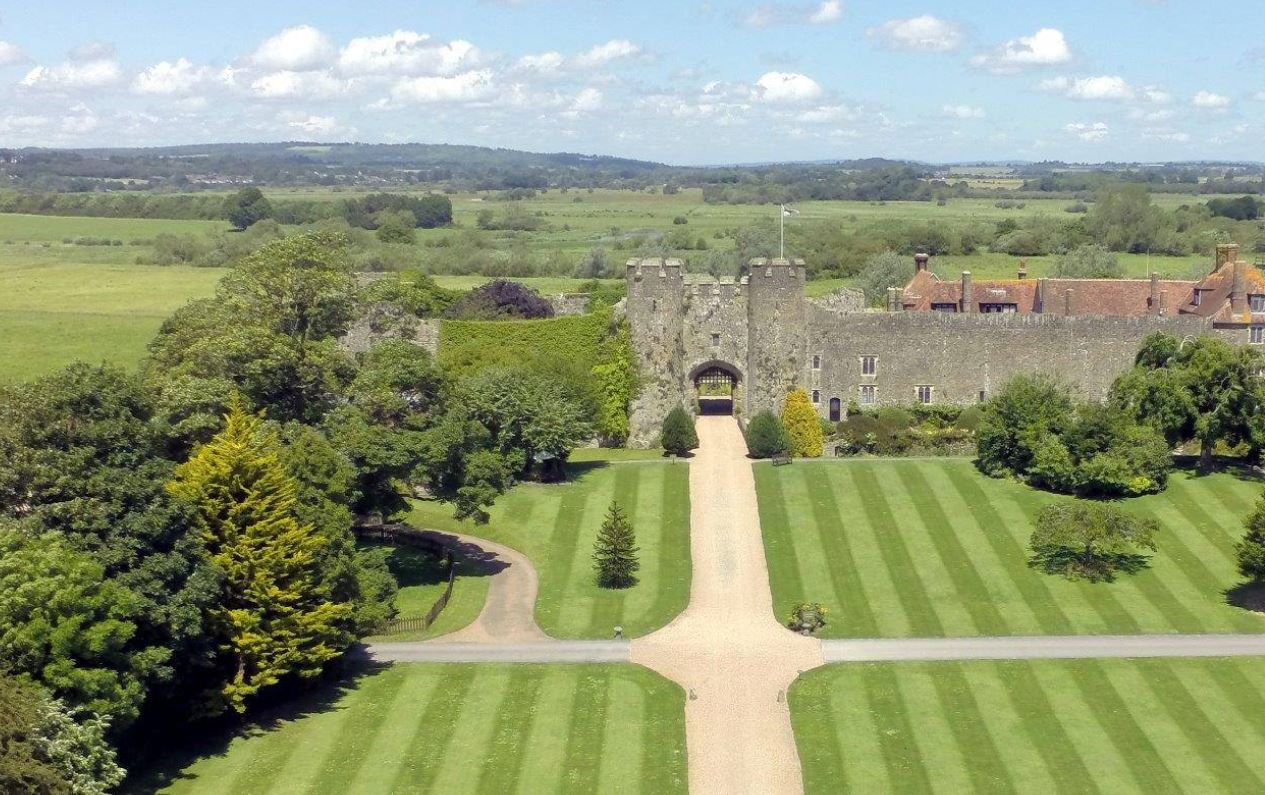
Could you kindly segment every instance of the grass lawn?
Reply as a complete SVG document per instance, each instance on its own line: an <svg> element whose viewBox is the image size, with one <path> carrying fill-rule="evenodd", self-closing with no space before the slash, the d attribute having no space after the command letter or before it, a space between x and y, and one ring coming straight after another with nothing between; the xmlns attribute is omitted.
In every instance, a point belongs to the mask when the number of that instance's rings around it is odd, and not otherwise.
<svg viewBox="0 0 1265 795"><path fill-rule="evenodd" d="M1156 518L1161 527L1151 568L1113 583L1075 583L1029 569L1027 561L1032 522L1040 507L1057 497L1008 481L985 478L965 459L800 461L789 467L754 467L775 608L780 617L800 600L819 601L831 611L825 637L884 637L1265 631L1265 617L1227 604L1225 590L1240 583L1231 549L1262 486L1227 474L1199 477L1177 472L1165 493L1122 502L1127 509Z"/></svg>
<svg viewBox="0 0 1265 795"><path fill-rule="evenodd" d="M1198 793L1258 793L1265 790L1265 670L1260 659L1208 659L957 662L833 665L806 673L790 688L789 699L807 793L859 792Z"/></svg>
<svg viewBox="0 0 1265 795"><path fill-rule="evenodd" d="M682 689L648 670L634 665L478 665L396 664L330 691L261 716L249 730L181 752L172 751L149 776L142 776L129 791L199 795L339 794L623 792L684 793L687 781Z"/></svg>
<svg viewBox="0 0 1265 795"><path fill-rule="evenodd" d="M610 638L615 625L623 626L626 637L640 636L669 623L687 604L690 581L688 465L649 462L629 465L578 464L571 467L572 481L561 485L520 484L497 501L487 526L453 520L451 506L435 502L417 502L409 520L416 527L453 531L493 539L525 553L538 568L541 588L536 609L537 622L546 633L561 638ZM612 499L617 500L629 515L640 549L639 584L624 590L601 589L596 585L591 557L594 540Z"/></svg>
<svg viewBox="0 0 1265 795"><path fill-rule="evenodd" d="M446 586L447 571L439 559L413 546L384 546L390 551L388 565L400 586L396 600L399 619L424 618L442 594ZM463 628L475 620L484 605L489 584L488 572L476 562L459 557L454 560L455 574L452 595L447 605L433 624L427 630L369 637L365 640L394 642L423 640ZM372 548L380 545L364 543L361 548Z"/></svg>

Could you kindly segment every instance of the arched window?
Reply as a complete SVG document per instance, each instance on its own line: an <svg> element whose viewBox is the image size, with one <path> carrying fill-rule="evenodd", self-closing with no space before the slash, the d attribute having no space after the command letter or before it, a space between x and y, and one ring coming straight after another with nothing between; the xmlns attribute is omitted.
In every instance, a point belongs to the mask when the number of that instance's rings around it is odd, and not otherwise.
<svg viewBox="0 0 1265 795"><path fill-rule="evenodd" d="M812 402L815 404L819 404L821 400L820 394L820 390L813 390L812 395Z"/></svg>

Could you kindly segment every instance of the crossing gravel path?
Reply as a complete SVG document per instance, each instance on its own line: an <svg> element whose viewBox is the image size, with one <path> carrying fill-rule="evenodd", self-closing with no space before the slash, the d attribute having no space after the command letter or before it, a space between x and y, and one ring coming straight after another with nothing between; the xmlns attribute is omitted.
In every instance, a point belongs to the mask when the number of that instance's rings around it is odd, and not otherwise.
<svg viewBox="0 0 1265 795"><path fill-rule="evenodd" d="M822 640L823 655L826 662L864 662L926 660L930 661L1136 657L1220 657L1265 655L1265 635L1208 634L1204 635L1134 635L942 638Z"/></svg>
<svg viewBox="0 0 1265 795"><path fill-rule="evenodd" d="M800 764L785 693L798 674L823 663L820 641L794 634L775 622L750 461L738 425L732 417L702 416L696 421L701 444L690 465L692 579L690 603L684 612L662 630L632 641L632 660L651 668L685 687L689 790L692 794L802 792Z"/></svg>

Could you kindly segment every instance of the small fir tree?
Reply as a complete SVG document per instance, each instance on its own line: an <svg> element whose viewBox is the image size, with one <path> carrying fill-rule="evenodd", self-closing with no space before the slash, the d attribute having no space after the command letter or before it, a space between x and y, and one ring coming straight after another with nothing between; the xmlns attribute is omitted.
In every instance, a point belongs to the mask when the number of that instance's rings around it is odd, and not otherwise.
<svg viewBox="0 0 1265 795"><path fill-rule="evenodd" d="M1265 582L1265 495L1263 495L1246 521L1246 534L1236 545L1236 553L1240 573L1255 583Z"/></svg>
<svg viewBox="0 0 1265 795"><path fill-rule="evenodd" d="M261 417L246 412L237 398L225 418L225 428L177 469L169 491L193 506L209 560L220 574L222 594L206 617L209 631L218 648L217 668L221 678L208 695L212 713L230 709L241 713L257 692L290 676L313 677L351 641L345 629L353 605L333 601L320 577L320 557L329 542L309 525L300 524L296 517L298 483L284 468L274 438L263 431Z"/></svg>
<svg viewBox="0 0 1265 795"><path fill-rule="evenodd" d="M767 458L788 453L790 449L790 441L780 419L771 411L763 411L754 416L747 428L746 439L750 455L755 458Z"/></svg>
<svg viewBox="0 0 1265 795"><path fill-rule="evenodd" d="M795 390L787 394L783 408L782 421L790 440L790 452L795 456L813 458L822 456L824 448L824 441L818 416L805 390Z"/></svg>
<svg viewBox="0 0 1265 795"><path fill-rule="evenodd" d="M699 443L693 419L683 407L677 406L664 419L661 434L661 445L667 453L674 455L682 455L697 447Z"/></svg>
<svg viewBox="0 0 1265 795"><path fill-rule="evenodd" d="M612 501L596 539L593 557L599 586L606 588L625 588L634 585L637 581L635 575L640 566L638 558L639 549L636 545L635 533L625 514L616 501Z"/></svg>

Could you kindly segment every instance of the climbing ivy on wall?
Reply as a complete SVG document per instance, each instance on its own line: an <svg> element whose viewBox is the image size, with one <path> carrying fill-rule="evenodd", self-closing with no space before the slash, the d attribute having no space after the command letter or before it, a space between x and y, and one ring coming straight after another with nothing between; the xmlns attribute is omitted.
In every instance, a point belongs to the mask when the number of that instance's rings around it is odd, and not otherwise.
<svg viewBox="0 0 1265 795"><path fill-rule="evenodd" d="M609 443L622 444L628 437L628 407L637 390L638 381L626 321L615 322L608 307L589 314L548 319L517 321L441 321L439 359L446 370L459 377L495 366L516 367L529 366L551 367L589 380L585 386L594 397L597 431Z"/></svg>

